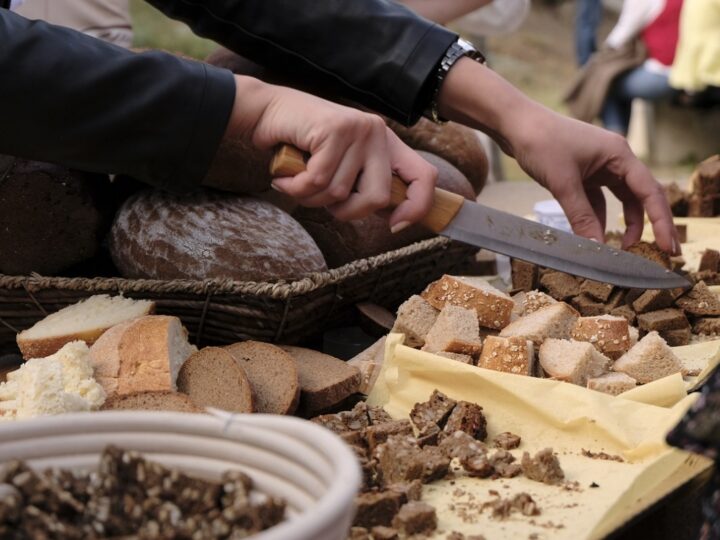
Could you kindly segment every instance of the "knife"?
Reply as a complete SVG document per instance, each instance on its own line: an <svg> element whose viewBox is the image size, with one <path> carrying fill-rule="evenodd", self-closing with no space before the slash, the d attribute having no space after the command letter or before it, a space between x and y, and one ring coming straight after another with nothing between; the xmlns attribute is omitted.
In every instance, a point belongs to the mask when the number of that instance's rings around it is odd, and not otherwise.
<svg viewBox="0 0 720 540"><path fill-rule="evenodd" d="M582 277L623 287L649 289L687 288L691 285L685 278L649 260L567 232L541 224L467 200L460 195L436 188L432 208L420 223L437 234L471 245L539 265ZM308 155L291 145L282 145L274 155L269 169L274 177L294 176L305 170ZM391 206L395 207L406 199L407 185L398 177L393 174L391 192Z"/></svg>

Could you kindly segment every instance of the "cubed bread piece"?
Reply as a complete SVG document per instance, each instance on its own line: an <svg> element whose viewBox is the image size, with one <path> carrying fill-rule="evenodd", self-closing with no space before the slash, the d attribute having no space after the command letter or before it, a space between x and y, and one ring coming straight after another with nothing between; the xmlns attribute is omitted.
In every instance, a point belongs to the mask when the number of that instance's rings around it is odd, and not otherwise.
<svg viewBox="0 0 720 540"><path fill-rule="evenodd" d="M423 478L425 466L421 458L422 450L412 437L393 435L375 449L372 456L377 460L382 481L384 485L407 482Z"/></svg>
<svg viewBox="0 0 720 540"><path fill-rule="evenodd" d="M547 375L555 379L583 386L587 384L587 379L597 377L607 372L611 364L611 360L599 352L588 342L558 339L551 338L544 341L539 350L539 361L542 368Z"/></svg>
<svg viewBox="0 0 720 540"><path fill-rule="evenodd" d="M465 401L459 401L451 412L443 429L444 435L451 435L458 431L462 431L467 433L477 440L484 441L488 435L486 429L487 423L482 411L482 407L476 404Z"/></svg>
<svg viewBox="0 0 720 540"><path fill-rule="evenodd" d="M437 527L437 518L435 508L425 503L417 501L412 501L404 504L393 520L393 526L401 534L405 536L424 534L428 534L434 531Z"/></svg>
<svg viewBox="0 0 720 540"><path fill-rule="evenodd" d="M624 392L632 389L636 387L637 381L623 372L610 372L595 378L588 379L587 384L587 388L612 395L618 395Z"/></svg>
<svg viewBox="0 0 720 540"><path fill-rule="evenodd" d="M468 341L460 339L453 339L447 343L446 347L444 352L469 356L473 359L474 364L480 355L482 350L482 343L479 339L474 341Z"/></svg>
<svg viewBox="0 0 720 540"><path fill-rule="evenodd" d="M691 177L690 186L692 193L704 196L712 196L717 195L720 191L720 155L713 155L700 163Z"/></svg>
<svg viewBox="0 0 720 540"><path fill-rule="evenodd" d="M635 324L637 317L635 312L630 306L624 305L615 308L610 311L610 315L618 317L624 317L628 322L631 325Z"/></svg>
<svg viewBox="0 0 720 540"><path fill-rule="evenodd" d="M638 325L640 329L646 332L655 331L662 331L687 327L689 323L685 315L681 310L672 308L668 308L660 310L642 314L637 317Z"/></svg>
<svg viewBox="0 0 720 540"><path fill-rule="evenodd" d="M365 429L365 437L369 448L371 452L376 448L388 440L392 436L403 436L407 437L413 435L413 430L411 422L406 419L401 419L370 426Z"/></svg>
<svg viewBox="0 0 720 540"><path fill-rule="evenodd" d="M630 246L626 250L628 252L645 258L657 263L667 269L671 269L670 256L664 251L654 242L650 243L644 241L640 241Z"/></svg>
<svg viewBox="0 0 720 540"><path fill-rule="evenodd" d="M546 271L540 279L540 283L548 292L552 297L558 300L566 300L581 294L579 282L575 277L563 272L553 271Z"/></svg>
<svg viewBox="0 0 720 540"><path fill-rule="evenodd" d="M692 331L697 334L706 335L720 335L720 318L712 318L706 317L697 319L693 325Z"/></svg>
<svg viewBox="0 0 720 540"><path fill-rule="evenodd" d="M475 310L480 326L495 329L504 328L509 322L514 303L509 296L489 284L483 279L475 277L462 277L445 275L439 280L429 285L421 295L435 308L440 310L447 304L454 305Z"/></svg>
<svg viewBox="0 0 720 540"><path fill-rule="evenodd" d="M613 285L606 283L587 279L582 282L580 289L581 292L600 302L606 302L613 291L614 287Z"/></svg>
<svg viewBox="0 0 720 540"><path fill-rule="evenodd" d="M667 330L659 332L660 335L667 343L671 347L688 345L692 336L691 328L688 326L687 328Z"/></svg>
<svg viewBox="0 0 720 540"><path fill-rule="evenodd" d="M538 268L535 264L517 259L513 259L511 262L511 278L513 289L517 290L528 291L535 289L538 277Z"/></svg>
<svg viewBox="0 0 720 540"><path fill-rule="evenodd" d="M361 379L358 391L364 394L369 394L376 381L381 370L384 359L384 355L386 336L383 336L368 348L361 352L351 359L347 361L348 365L356 367L360 372Z"/></svg>
<svg viewBox="0 0 720 540"><path fill-rule="evenodd" d="M438 317L439 312L419 295L413 295L398 308L397 317L391 332L400 333L405 334L405 345L412 347L422 347L425 343L425 337L428 333Z"/></svg>
<svg viewBox="0 0 720 540"><path fill-rule="evenodd" d="M585 341L591 343L600 352L612 359L617 359L630 348L629 337L629 325L626 319L622 317L616 317L608 315L604 315L596 317L582 317L577 320L571 332L571 338L578 341Z"/></svg>
<svg viewBox="0 0 720 540"><path fill-rule="evenodd" d="M426 402L416 403L410 413L410 420L421 436L434 426L442 428L450 415L457 402L436 389Z"/></svg>
<svg viewBox="0 0 720 540"><path fill-rule="evenodd" d="M524 452L521 463L523 473L529 479L552 485L559 484L565 477L557 457L553 452L551 448L546 448L534 454L536 455L531 458L528 452Z"/></svg>
<svg viewBox="0 0 720 540"><path fill-rule="evenodd" d="M634 346L639 340L640 337L640 333L638 328L630 325L629 330L629 339L630 347Z"/></svg>
<svg viewBox="0 0 720 540"><path fill-rule="evenodd" d="M443 307L435 322L425 337L425 343L422 349L429 352L450 351L448 352L461 352L452 347L459 341L480 344L479 325L474 310L449 304Z"/></svg>
<svg viewBox="0 0 720 540"><path fill-rule="evenodd" d="M666 308L672 306L674 301L674 297L670 291L666 289L648 289L635 300L632 303L632 307L635 312L639 314Z"/></svg>
<svg viewBox="0 0 720 540"><path fill-rule="evenodd" d="M709 290L705 282L700 281L687 293L676 300L676 305L686 312L696 316L716 316L720 315L720 300L716 294Z"/></svg>
<svg viewBox="0 0 720 540"><path fill-rule="evenodd" d="M371 534L372 540L398 540L398 534L396 530L390 527L380 526L376 526L371 529Z"/></svg>
<svg viewBox="0 0 720 540"><path fill-rule="evenodd" d="M720 285L720 273L713 271L706 270L702 271L691 273L689 277L696 283L700 281L704 281L706 285L712 286L713 285ZM680 289L680 292L674 295L676 298L685 293L685 289ZM679 289L673 289L673 291L677 291Z"/></svg>
<svg viewBox="0 0 720 540"><path fill-rule="evenodd" d="M547 306L516 320L501 330L500 337L512 337L517 336L532 340L537 348L545 339L550 338L564 339L569 338L573 326L579 315L577 311L564 302L559 302Z"/></svg>
<svg viewBox="0 0 720 540"><path fill-rule="evenodd" d="M520 336L506 337L488 336L485 340L483 350L478 361L478 366L486 369L524 375L531 376L533 372L534 362L534 346L532 341Z"/></svg>
<svg viewBox="0 0 720 540"><path fill-rule="evenodd" d="M712 249L706 249L703 253L699 265L698 270L701 271L705 270L717 272L719 270L720 260L720 252L716 250Z"/></svg>
<svg viewBox="0 0 720 540"><path fill-rule="evenodd" d="M496 436L493 440L493 446L507 450L515 449L519 447L521 442L521 437L510 432L503 432Z"/></svg>
<svg viewBox="0 0 720 540"><path fill-rule="evenodd" d="M644 337L613 365L613 370L625 373L642 384L648 383L653 381L682 371L682 366L679 360L672 350L657 332L650 332Z"/></svg>
<svg viewBox="0 0 720 540"><path fill-rule="evenodd" d="M625 300L627 295L627 291L620 288L616 288L611 294L608 299L605 303L605 313L609 314L611 310L626 304Z"/></svg>
<svg viewBox="0 0 720 540"><path fill-rule="evenodd" d="M664 191L670 205L671 211L673 215L678 217L687 216L687 203L688 193L677 185L676 181L671 183L663 185Z"/></svg>
<svg viewBox="0 0 720 540"><path fill-rule="evenodd" d="M715 195L707 196L693 194L689 196L688 203L688 217L714 217L715 201L716 197Z"/></svg>
<svg viewBox="0 0 720 540"><path fill-rule="evenodd" d="M450 352L443 351L436 353L439 356L460 362L466 364L470 365L474 365L475 361L473 357L469 355L465 354L456 353Z"/></svg>
<svg viewBox="0 0 720 540"><path fill-rule="evenodd" d="M548 305L556 303L558 301L546 293L536 290L526 292L522 300L522 308L521 315L526 315L534 312Z"/></svg>
<svg viewBox="0 0 720 540"><path fill-rule="evenodd" d="M584 293L572 298L570 302L573 307L584 317L597 316L607 313L607 308L605 304L591 297L587 294Z"/></svg>
<svg viewBox="0 0 720 540"><path fill-rule="evenodd" d="M359 494L355 500L356 512L353 524L361 527L370 528L380 525L389 526L398 512L402 504L403 495L397 491L387 490L376 492L368 492Z"/></svg>

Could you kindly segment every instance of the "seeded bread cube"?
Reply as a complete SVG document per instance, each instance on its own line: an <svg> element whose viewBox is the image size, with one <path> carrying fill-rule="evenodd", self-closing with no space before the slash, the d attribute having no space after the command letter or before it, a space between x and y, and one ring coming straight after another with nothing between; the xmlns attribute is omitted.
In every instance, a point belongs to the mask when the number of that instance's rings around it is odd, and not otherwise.
<svg viewBox="0 0 720 540"><path fill-rule="evenodd" d="M622 317L616 317L608 315L604 315L596 317L582 317L577 320L571 332L571 338L578 341L585 341L591 343L600 352L612 359L617 359L630 348L629 339L629 325L626 319Z"/></svg>
<svg viewBox="0 0 720 540"><path fill-rule="evenodd" d="M625 373L642 384L648 383L653 381L682 371L682 366L680 361L662 337L656 332L650 332L644 337L613 365L613 370Z"/></svg>
<svg viewBox="0 0 720 540"><path fill-rule="evenodd" d="M397 317L391 332L400 333L405 334L405 345L412 347L422 347L425 343L425 337L428 333L438 317L439 312L419 295L413 295L398 308Z"/></svg>
<svg viewBox="0 0 720 540"><path fill-rule="evenodd" d="M425 337L425 343L422 349L429 352L438 352L443 351L464 353L451 347L459 341L473 343L480 345L479 328L478 320L473 310L451 304L447 304L442 310L434 323Z"/></svg>
<svg viewBox="0 0 720 540"><path fill-rule="evenodd" d="M538 348L546 338L569 338L573 326L579 315L577 311L564 302L557 302L522 317L511 323L501 330L500 337L523 337L532 341Z"/></svg>
<svg viewBox="0 0 720 540"><path fill-rule="evenodd" d="M624 392L635 388L637 384L636 380L624 373L618 372L610 372L595 378L588 379L587 384L587 388L612 395L618 395Z"/></svg>
<svg viewBox="0 0 720 540"><path fill-rule="evenodd" d="M539 352L539 361L542 368L547 375L555 379L583 386L587 385L587 379L597 377L607 372L611 364L611 360L596 350L590 343L577 341L551 338L546 340L541 346Z"/></svg>
<svg viewBox="0 0 720 540"><path fill-rule="evenodd" d="M478 366L486 369L524 375L531 376L533 372L534 362L534 346L532 341L520 336L507 337L489 336L485 340L483 349L478 362Z"/></svg>
<svg viewBox="0 0 720 540"><path fill-rule="evenodd" d="M558 302L553 297L543 292L536 290L535 290L525 293L521 303L522 307L521 315L526 315L536 311L546 306Z"/></svg>

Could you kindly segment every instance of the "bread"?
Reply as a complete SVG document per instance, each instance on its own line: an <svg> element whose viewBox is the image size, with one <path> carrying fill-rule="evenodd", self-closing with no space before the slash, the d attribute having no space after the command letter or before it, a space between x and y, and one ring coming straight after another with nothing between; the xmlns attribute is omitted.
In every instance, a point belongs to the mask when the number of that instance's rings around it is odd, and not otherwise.
<svg viewBox="0 0 720 540"><path fill-rule="evenodd" d="M637 317L635 311L631 307L626 305L622 305L611 310L610 315L618 317L622 317L626 319L628 323L632 325L636 323Z"/></svg>
<svg viewBox="0 0 720 540"><path fill-rule="evenodd" d="M255 404L256 412L275 414L293 414L297 408L300 395L300 386L297 362L290 354L278 347L270 344L254 341L246 341L230 345L225 348L239 363L246 372L256 400Z"/></svg>
<svg viewBox="0 0 720 540"><path fill-rule="evenodd" d="M155 305L152 301L131 299L120 296L96 295L71 305L49 315L31 327L19 333L16 338L18 346L25 359L36 357L44 357L57 352L64 344L80 339L90 346L108 329L120 323L146 315L154 311Z"/></svg>
<svg viewBox="0 0 720 540"><path fill-rule="evenodd" d="M671 347L688 345L692 336L692 331L689 326L685 328L666 330L658 333L667 343Z"/></svg>
<svg viewBox="0 0 720 540"><path fill-rule="evenodd" d="M297 363L299 381L301 390L298 411L301 415L307 417L314 416L337 405L354 393L359 391L361 376L359 369L347 363L332 356L306 348L287 346L280 347L291 355Z"/></svg>
<svg viewBox="0 0 720 540"><path fill-rule="evenodd" d="M717 272L720 268L720 252L716 250L711 249L707 248L702 254L700 262L698 267L698 271L712 271Z"/></svg>
<svg viewBox="0 0 720 540"><path fill-rule="evenodd" d="M485 338L482 352L478 361L478 367L499 371L530 376L533 375L534 363L534 347L533 342L522 337L511 337L507 338L494 336L489 336Z"/></svg>
<svg viewBox="0 0 720 540"><path fill-rule="evenodd" d="M193 413L202 413L203 409L195 404L190 397L183 393L172 391L143 391L109 398L102 406L102 410L138 410L169 411Z"/></svg>
<svg viewBox="0 0 720 540"><path fill-rule="evenodd" d="M684 313L680 309L668 308L638 315L637 319L639 328L647 332L654 331L663 331L688 327L689 323Z"/></svg>
<svg viewBox="0 0 720 540"><path fill-rule="evenodd" d="M0 259L0 273L11 275L28 275L33 272L52 276L95 256L109 225L113 209L104 207L103 192L109 183L106 175L79 172L55 165L5 156L0 156Z"/></svg>
<svg viewBox="0 0 720 540"><path fill-rule="evenodd" d="M606 315L595 317L582 317L577 320L571 332L571 338L578 341L586 341L590 343L600 352L612 359L617 359L630 348L629 335L629 324L625 318Z"/></svg>
<svg viewBox="0 0 720 540"><path fill-rule="evenodd" d="M711 335L715 336L720 335L720 318L709 318L700 318L695 321L692 328L692 331L697 334L706 335Z"/></svg>
<svg viewBox="0 0 720 540"><path fill-rule="evenodd" d="M676 300L676 305L686 312L695 316L720 316L720 300L716 294L711 291L703 281L700 281L688 292Z"/></svg>
<svg viewBox="0 0 720 540"><path fill-rule="evenodd" d="M548 376L558 380L564 381L583 386L587 384L588 379L598 377L607 372L611 363L610 359L598 352L590 343L570 340L550 338L544 341L539 350L539 361L543 370Z"/></svg>
<svg viewBox="0 0 720 540"><path fill-rule="evenodd" d="M441 311L425 338L424 351L433 352L445 351L467 354L464 350L457 350L457 342L475 344L478 349L481 345L479 334L479 324L474 310L448 304Z"/></svg>
<svg viewBox="0 0 720 540"><path fill-rule="evenodd" d="M673 216L682 217L688 215L688 193L681 189L676 182L670 182L672 183L662 185L664 192L670 206Z"/></svg>
<svg viewBox="0 0 720 540"><path fill-rule="evenodd" d="M364 394L369 394L381 370L384 359L386 336L383 336L372 345L346 362L350 365L359 368L361 376L359 391Z"/></svg>
<svg viewBox="0 0 720 540"><path fill-rule="evenodd" d="M511 264L511 279L513 289L529 292L537 287L538 271L538 265L517 259L512 259Z"/></svg>
<svg viewBox="0 0 720 540"><path fill-rule="evenodd" d="M439 356L466 364L471 365L475 365L475 360L472 355L456 353L444 351L433 353Z"/></svg>
<svg viewBox="0 0 720 540"><path fill-rule="evenodd" d="M227 138L222 140L216 151L209 168L200 185L234 193L259 194L271 189L272 177L270 173L270 164L273 154L271 149L258 149L249 140L234 138Z"/></svg>
<svg viewBox="0 0 720 540"><path fill-rule="evenodd" d="M430 284L422 293L422 297L434 307L441 310L447 304L454 305L475 310L477 315L479 325L491 329L502 329L510 322L511 313L514 307L514 302L508 295L492 286L485 280L475 277L464 277L444 275L441 279Z"/></svg>
<svg viewBox="0 0 720 540"><path fill-rule="evenodd" d="M662 266L667 269L671 269L672 266L670 261L670 257L667 253L660 249L658 245L654 242L651 243L643 241L639 241L627 248L626 251L631 253L648 259Z"/></svg>
<svg viewBox="0 0 720 540"><path fill-rule="evenodd" d="M540 278L540 284L545 288L552 297L558 300L566 300L581 294L579 281L575 277L563 272L553 271L546 271Z"/></svg>
<svg viewBox="0 0 720 540"><path fill-rule="evenodd" d="M522 300L522 309L521 314L526 315L534 312L548 305L556 303L558 302L549 295L533 289L525 294Z"/></svg>
<svg viewBox="0 0 720 540"><path fill-rule="evenodd" d="M599 316L607 313L608 309L605 303L599 301L593 298L589 295L585 293L579 295L572 298L571 304L582 316L586 317Z"/></svg>
<svg viewBox="0 0 720 540"><path fill-rule="evenodd" d="M602 302L607 302L614 289L614 286L610 284L586 279L580 284L580 292L586 294L595 300Z"/></svg>
<svg viewBox="0 0 720 540"><path fill-rule="evenodd" d="M656 332L650 332L644 337L624 355L617 360L613 366L613 370L625 373L642 384L648 383L653 381L683 371L680 361L667 344Z"/></svg>
<svg viewBox="0 0 720 540"><path fill-rule="evenodd" d="M510 337L517 336L532 340L535 346L539 347L547 338L566 339L570 337L571 331L579 315L574 309L564 302L559 302L544 307L514 321L501 330L499 336L504 337Z"/></svg>
<svg viewBox="0 0 720 540"><path fill-rule="evenodd" d="M633 326L629 326L629 341L630 347L634 346L639 340L639 329Z"/></svg>
<svg viewBox="0 0 720 540"><path fill-rule="evenodd" d="M587 388L615 396L627 391L634 389L636 387L637 381L631 377L624 373L618 372L611 372L597 377L588 379L587 384Z"/></svg>
<svg viewBox="0 0 720 540"><path fill-rule="evenodd" d="M188 341L188 334L178 317L151 315L124 322L113 327L102 335L90 349L90 359L94 369L95 378L104 388L108 396L122 395L142 391L168 391L175 390L179 371L186 360L196 349Z"/></svg>
<svg viewBox="0 0 720 540"><path fill-rule="evenodd" d="M425 337L428 333L438 317L439 312L424 299L418 295L414 295L398 307L397 316L391 332L405 334L405 340L404 344L410 347L422 347L425 343Z"/></svg>
<svg viewBox="0 0 720 540"><path fill-rule="evenodd" d="M297 278L327 269L321 253L311 237L289 215L268 203L257 199L210 192L199 192L182 195L173 195L156 191L144 191L127 200L118 213L110 235L110 247L113 260L123 275L130 278L175 279L195 279L226 278L244 281L262 281Z"/></svg>
<svg viewBox="0 0 720 540"><path fill-rule="evenodd" d="M256 412L256 405L255 392L240 361L226 349L215 347L206 347L191 355L185 362L179 372L177 383L179 391L187 394L194 403L202 407L212 407L232 412L245 413Z"/></svg>
<svg viewBox="0 0 720 540"><path fill-rule="evenodd" d="M673 306L674 298L670 290L664 289L648 289L632 302L632 308L638 314L666 308Z"/></svg>

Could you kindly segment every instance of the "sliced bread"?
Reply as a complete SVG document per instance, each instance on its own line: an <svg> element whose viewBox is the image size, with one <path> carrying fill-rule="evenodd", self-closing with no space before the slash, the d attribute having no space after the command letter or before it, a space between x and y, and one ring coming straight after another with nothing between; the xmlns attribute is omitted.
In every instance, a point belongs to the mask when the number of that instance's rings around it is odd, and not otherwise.
<svg viewBox="0 0 720 540"><path fill-rule="evenodd" d="M197 349L188 342L188 335L179 318L171 316L150 315L119 324L104 333L90 349L90 357L96 379L104 388L108 396L120 395L142 391L175 390L178 373L185 360Z"/></svg>
<svg viewBox="0 0 720 540"><path fill-rule="evenodd" d="M478 353L481 345L478 320L474 310L450 304L446 304L442 309L435 322L425 337L425 344L422 349L429 352L437 352L444 351L465 354L472 353L474 348Z"/></svg>
<svg viewBox="0 0 720 540"><path fill-rule="evenodd" d="M405 345L412 347L422 347L425 343L425 337L428 333L435 322L439 312L423 298L418 295L413 295L398 308L396 320L391 332L397 333L401 333L405 335Z"/></svg>
<svg viewBox="0 0 720 540"><path fill-rule="evenodd" d="M676 300L676 305L689 314L700 317L705 316L720 316L720 300L716 294L711 291L703 281L700 281L688 292Z"/></svg>
<svg viewBox="0 0 720 540"><path fill-rule="evenodd" d="M597 348L600 352L612 359L617 359L630 349L629 325L627 321L624 317L617 317L609 315L603 315L594 317L582 317L577 320L571 332L571 338L578 341L587 341Z"/></svg>
<svg viewBox="0 0 720 540"><path fill-rule="evenodd" d="M519 374L530 376L533 374L534 360L534 347L533 342L522 337L511 337L507 338L495 336L487 336L483 345L483 349L477 365L483 368L510 373Z"/></svg>
<svg viewBox="0 0 720 540"><path fill-rule="evenodd" d="M79 340L90 346L108 329L120 323L153 313L155 305L153 301L137 300L120 296L96 295L67 307L49 315L31 327L19 333L16 340L24 359L45 357L55 353L67 343Z"/></svg>
<svg viewBox="0 0 720 540"><path fill-rule="evenodd" d="M138 392L110 398L104 404L102 410L137 410L170 411L194 413L200 413L204 410L195 404L190 397L183 393L171 391L151 391L147 392Z"/></svg>
<svg viewBox="0 0 720 540"><path fill-rule="evenodd" d="M503 337L512 337L517 336L532 340L535 346L539 347L546 338L566 339L570 337L571 330L579 316L577 311L563 301L548 305L518 319L502 329L499 335Z"/></svg>
<svg viewBox="0 0 720 540"><path fill-rule="evenodd" d="M537 290L526 292L522 301L522 315L526 315L534 312L548 305L557 303L557 300L545 293Z"/></svg>
<svg viewBox="0 0 720 540"><path fill-rule="evenodd" d="M255 401L254 390L240 362L225 349L216 347L206 347L190 356L183 365L178 376L178 389L189 397L193 402L202 407L213 407L231 412L248 413L255 412Z"/></svg>
<svg viewBox="0 0 720 540"><path fill-rule="evenodd" d="M588 379L587 384L587 388L612 395L618 395L626 391L631 390L636 387L637 381L631 377L624 373L618 372L611 372L597 377Z"/></svg>
<svg viewBox="0 0 720 540"><path fill-rule="evenodd" d="M364 394L369 394L382 368L384 356L386 338L384 335L369 347L348 361L347 364L359 368L361 376L359 391Z"/></svg>
<svg viewBox="0 0 720 540"><path fill-rule="evenodd" d="M247 374L256 400L256 412L275 414L293 414L297 408L300 395L300 386L297 362L290 354L278 347L270 344L254 341L247 341L230 345L225 348L240 364Z"/></svg>
<svg viewBox="0 0 720 540"><path fill-rule="evenodd" d="M579 385L585 386L588 379L597 377L609 371L611 363L610 359L598 352L590 343L570 340L549 338L541 346L539 352L539 361L543 370L549 377Z"/></svg>
<svg viewBox="0 0 720 540"><path fill-rule="evenodd" d="M281 348L290 354L297 363L299 380L301 391L298 412L302 415L308 417L317 415L337 405L354 393L359 391L361 376L359 369L341 360L329 355L309 349L291 346L281 346Z"/></svg>
<svg viewBox="0 0 720 540"><path fill-rule="evenodd" d="M624 355L617 360L613 366L613 370L625 373L642 384L648 383L653 381L682 371L682 365L679 359L665 341L658 333L653 331L649 333L644 337Z"/></svg>

